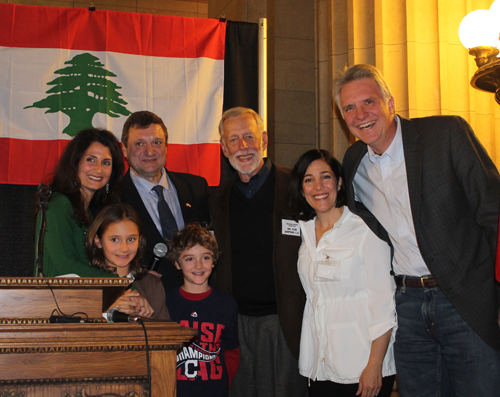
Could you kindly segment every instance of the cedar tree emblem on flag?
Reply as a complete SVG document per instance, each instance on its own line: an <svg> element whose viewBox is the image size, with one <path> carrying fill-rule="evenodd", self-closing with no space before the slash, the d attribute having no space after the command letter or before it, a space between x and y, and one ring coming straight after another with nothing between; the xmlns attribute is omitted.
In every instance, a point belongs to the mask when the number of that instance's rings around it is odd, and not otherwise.
<svg viewBox="0 0 500 397"><path fill-rule="evenodd" d="M118 89L123 88L105 77L117 77L114 73L105 69L99 58L88 53L84 53L75 56L64 64L72 65L53 72L61 76L47 83L47 85L54 85L46 93L51 95L24 108L49 108L45 113L51 113L62 112L71 118L69 124L62 132L71 136L76 135L79 131L92 127L92 119L96 113L103 113L115 118L121 115L127 116L132 113L124 106L128 103L122 99Z"/></svg>
<svg viewBox="0 0 500 397"><path fill-rule="evenodd" d="M40 184L52 172L62 152L74 135L83 129L93 127L105 128L118 136L128 115L133 111L148 110L160 116L169 128L169 147L166 167L172 171L189 173L205 177L210 186L218 186L220 178L220 138L217 127L223 110L224 88L224 66L226 23L215 19L189 18L99 10L89 13L87 9L6 4L0 1L0 184Z"/></svg>

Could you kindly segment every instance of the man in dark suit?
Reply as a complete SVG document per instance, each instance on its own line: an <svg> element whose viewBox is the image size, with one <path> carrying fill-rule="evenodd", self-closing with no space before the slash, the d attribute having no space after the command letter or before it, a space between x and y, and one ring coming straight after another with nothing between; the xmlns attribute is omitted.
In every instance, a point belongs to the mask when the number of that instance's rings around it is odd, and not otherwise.
<svg viewBox="0 0 500 397"><path fill-rule="evenodd" d="M161 118L153 113L146 111L139 111L130 115L123 127L122 136L123 152L129 163L130 167L124 177L121 195L122 201L132 206L138 214L142 222L147 245L143 263L144 267L149 267L154 258L153 250L156 244L161 243L169 244L171 237L186 224L195 221L205 224L209 224L208 187L206 180L202 177L184 173L171 172L165 168L167 152L168 132ZM157 271L162 275L161 279L165 289L179 287L183 282L182 274L165 257L160 259Z"/></svg>
<svg viewBox="0 0 500 397"><path fill-rule="evenodd" d="M305 301L305 296L297 271L297 258L301 240L298 225L287 217L290 170L271 163L263 154L267 146L267 135L260 116L251 109L239 107L227 110L223 115L219 127L223 152L237 172L212 192L210 199L211 216L221 255L215 269L215 286L222 291L232 295L238 304L238 321L241 358L240 365L230 391L230 397L245 397L272 396L303 397L307 395L307 382L298 372L298 359L302 318Z"/></svg>
<svg viewBox="0 0 500 397"><path fill-rule="evenodd" d="M386 234L375 226L377 220L382 224L394 249L393 268L397 284L396 301L398 320L395 348L396 365L401 396L500 396L500 360L499 289L494 280L494 271L500 199L500 178L497 169L465 120L454 116L439 116L408 120L395 115L394 99L387 84L377 69L369 65L355 65L337 79L335 85L335 100L351 133L359 139L346 152L343 162L350 210L364 217L365 221L380 235Z"/></svg>

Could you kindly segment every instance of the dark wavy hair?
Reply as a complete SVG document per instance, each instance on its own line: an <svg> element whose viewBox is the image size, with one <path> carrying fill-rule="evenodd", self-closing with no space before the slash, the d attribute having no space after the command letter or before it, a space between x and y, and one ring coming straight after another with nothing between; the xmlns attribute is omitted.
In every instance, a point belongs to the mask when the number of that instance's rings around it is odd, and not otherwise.
<svg viewBox="0 0 500 397"><path fill-rule="evenodd" d="M142 266L141 261L146 248L146 242L143 233L142 225L140 220L133 208L126 204L112 204L102 209L99 213L90 227L87 239L87 255L92 266L111 273L116 271L116 269L110 270L106 265L104 252L102 248L97 247L95 240L96 235L102 242L102 236L112 224L126 220L130 221L137 225L139 233L139 247L136 255L130 263L129 268L135 279L139 280L149 271Z"/></svg>
<svg viewBox="0 0 500 397"><path fill-rule="evenodd" d="M98 142L109 149L112 159L112 172L109 181L109 192L106 194L106 186L96 191L90 204L89 208L95 212L105 205L121 201L118 196L124 171L124 164L121 147L115 136L107 130L103 129L92 128L80 131L69 143L64 150L52 175L52 179L49 184L53 193L62 193L68 197L72 205L77 223L81 225L89 225L91 220L85 208L84 200L81 193L81 182L78 175L79 163L85 152L94 142Z"/></svg>
<svg viewBox="0 0 500 397"><path fill-rule="evenodd" d="M212 252L213 265L215 265L218 259L219 253L217 241L213 233L206 228L201 226L197 221L192 223L188 224L181 230L174 235L170 243L169 251L167 257L172 263L176 263L183 252L192 248L198 244Z"/></svg>
<svg viewBox="0 0 500 397"><path fill-rule="evenodd" d="M129 147L128 146L129 131L131 127L142 129L148 128L152 124L158 124L162 129L164 133L165 137L165 143L168 144L168 131L163 121L160 117L153 113L148 111L138 111L131 114L126 120L122 129L122 133L121 140L125 147Z"/></svg>
<svg viewBox="0 0 500 397"><path fill-rule="evenodd" d="M329 165L338 181L341 177L341 186L337 193L337 199L335 205L338 209L346 204L346 195L345 190L343 169L339 161L332 156L328 151L319 149L312 149L303 154L297 161L292 171L291 179L289 187L289 208L292 219L307 221L313 219L316 214L314 209L310 206L303 194L303 183L304 177L309 166L316 160L323 160Z"/></svg>

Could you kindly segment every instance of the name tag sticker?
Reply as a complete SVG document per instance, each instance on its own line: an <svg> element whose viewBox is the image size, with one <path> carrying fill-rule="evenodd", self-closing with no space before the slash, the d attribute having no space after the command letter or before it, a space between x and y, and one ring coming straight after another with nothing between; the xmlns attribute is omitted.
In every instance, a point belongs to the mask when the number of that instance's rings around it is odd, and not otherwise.
<svg viewBox="0 0 500 397"><path fill-rule="evenodd" d="M287 235L295 236L299 236L300 238L300 227L298 222L292 220L282 219L282 234Z"/></svg>

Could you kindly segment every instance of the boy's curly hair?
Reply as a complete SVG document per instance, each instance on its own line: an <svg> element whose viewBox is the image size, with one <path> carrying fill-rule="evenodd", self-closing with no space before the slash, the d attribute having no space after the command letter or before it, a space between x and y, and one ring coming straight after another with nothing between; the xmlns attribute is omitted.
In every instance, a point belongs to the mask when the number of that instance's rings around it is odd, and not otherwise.
<svg viewBox="0 0 500 397"><path fill-rule="evenodd" d="M167 257L172 263L176 263L183 252L192 248L197 245L199 245L211 251L214 265L217 261L219 254L217 242L215 236L206 228L201 226L197 221L186 225L184 228L175 234L170 243L170 248Z"/></svg>

